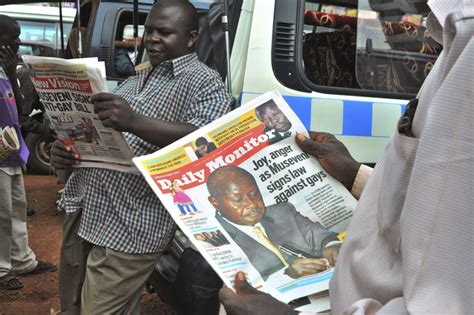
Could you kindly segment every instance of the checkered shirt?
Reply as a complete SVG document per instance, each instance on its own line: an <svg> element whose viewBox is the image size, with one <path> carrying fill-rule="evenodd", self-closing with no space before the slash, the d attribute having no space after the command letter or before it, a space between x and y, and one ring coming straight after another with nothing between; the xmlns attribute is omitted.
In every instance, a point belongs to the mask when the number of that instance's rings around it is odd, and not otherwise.
<svg viewBox="0 0 474 315"><path fill-rule="evenodd" d="M151 253L163 251L173 235L175 227L174 222L142 176L99 168L76 168L72 174L66 185L63 196L59 203L59 207L69 213L82 209L82 215L79 236L94 244L129 253ZM149 68L139 71L137 75L126 80L113 92L125 98L136 112L142 115L172 122L188 122L200 128L229 111L231 101L230 96L217 72L209 68L199 61L196 54L192 53L173 60L164 62L155 68ZM160 148L130 133L123 133L135 157L151 153Z"/></svg>

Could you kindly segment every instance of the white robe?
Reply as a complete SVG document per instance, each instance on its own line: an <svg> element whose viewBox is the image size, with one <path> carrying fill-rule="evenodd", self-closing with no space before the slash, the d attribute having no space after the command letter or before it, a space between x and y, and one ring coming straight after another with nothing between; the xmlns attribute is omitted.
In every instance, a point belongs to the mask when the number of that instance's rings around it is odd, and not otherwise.
<svg viewBox="0 0 474 315"><path fill-rule="evenodd" d="M473 120L474 112L473 78L474 70L474 0L465 0L449 6L446 1L431 2L432 11L441 22L436 25L443 26L443 51L422 88L412 130L415 136L411 138L396 132L377 164L362 194L339 257L336 269L330 285L331 308L333 314L369 314L373 313L388 314L418 313L437 314L474 314L474 223L474 160L473 156L474 138Z"/></svg>

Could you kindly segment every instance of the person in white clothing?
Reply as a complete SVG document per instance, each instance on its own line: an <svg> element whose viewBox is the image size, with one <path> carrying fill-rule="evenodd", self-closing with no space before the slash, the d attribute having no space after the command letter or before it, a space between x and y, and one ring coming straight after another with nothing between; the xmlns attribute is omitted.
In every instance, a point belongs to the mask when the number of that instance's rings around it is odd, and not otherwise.
<svg viewBox="0 0 474 315"><path fill-rule="evenodd" d="M310 140L298 134L297 139L303 149L317 157L328 172L340 180L355 193L365 186L339 255L334 274L330 284L331 314L405 314L412 313L441 314L470 314L474 309L473 193L474 163L473 105L474 23L474 2L470 0L434 0L427 2L433 12L426 22L432 37L443 44L444 49L418 95L418 106L408 130L400 125L369 178L366 167L359 167L348 154L341 155L341 144L328 135L313 134ZM227 288L221 289L220 298L229 314L282 314L294 311L288 306L250 287L240 272L236 278L237 294Z"/></svg>

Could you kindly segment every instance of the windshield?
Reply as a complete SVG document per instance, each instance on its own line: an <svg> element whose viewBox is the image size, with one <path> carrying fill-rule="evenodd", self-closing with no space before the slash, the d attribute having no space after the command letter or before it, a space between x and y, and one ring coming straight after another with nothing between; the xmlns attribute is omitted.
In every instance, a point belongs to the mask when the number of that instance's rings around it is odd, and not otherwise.
<svg viewBox="0 0 474 315"><path fill-rule="evenodd" d="M20 38L22 42L20 49L20 55L28 54L29 55L58 56L61 49L61 36L59 16L60 11L57 2L45 2L43 3L30 3L0 6L0 14L5 14L17 20L21 28ZM63 37L64 43L67 43L69 32L70 32L76 11L74 7L73 3L64 3L62 8L63 20Z"/></svg>

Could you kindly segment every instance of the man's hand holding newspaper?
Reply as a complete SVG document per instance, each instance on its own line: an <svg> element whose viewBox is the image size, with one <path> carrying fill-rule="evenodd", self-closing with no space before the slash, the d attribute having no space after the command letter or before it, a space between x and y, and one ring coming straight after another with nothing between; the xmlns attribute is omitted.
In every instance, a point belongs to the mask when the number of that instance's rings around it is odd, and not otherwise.
<svg viewBox="0 0 474 315"><path fill-rule="evenodd" d="M137 114L133 110L125 99L117 95L110 93L99 93L94 95L93 95L91 100L94 105L94 111L100 119L105 127L109 127L115 130L123 132L133 132L133 127L136 125L135 122Z"/></svg>
<svg viewBox="0 0 474 315"><path fill-rule="evenodd" d="M260 291L251 286L248 282L243 272L238 272L235 276L235 293L231 288L225 287L219 291L219 297L228 315L237 315L244 314L248 315L255 314L255 315L262 314L291 314L291 308L288 304L280 302L268 294Z"/></svg>

